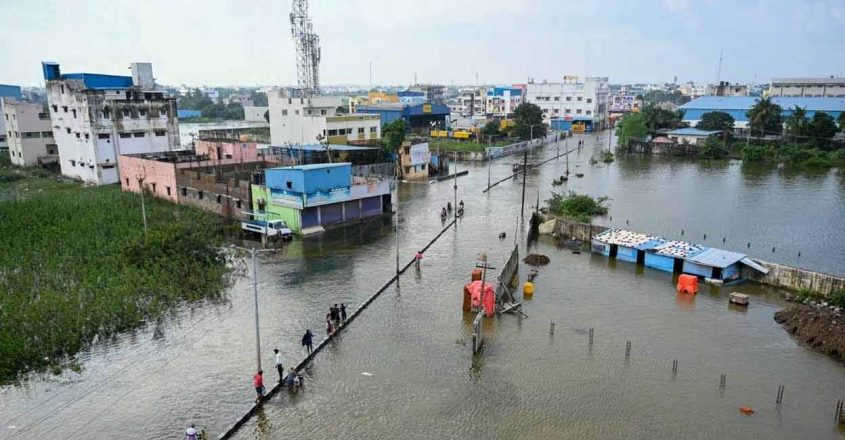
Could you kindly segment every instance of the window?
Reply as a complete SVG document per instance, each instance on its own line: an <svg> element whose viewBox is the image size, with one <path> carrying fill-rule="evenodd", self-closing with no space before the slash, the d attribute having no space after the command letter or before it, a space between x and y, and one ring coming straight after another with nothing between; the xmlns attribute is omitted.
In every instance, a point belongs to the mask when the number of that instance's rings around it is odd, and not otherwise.
<svg viewBox="0 0 845 440"><path fill-rule="evenodd" d="M167 196L170 196L171 194L171 187L167 186L166 188L166 192Z"/></svg>
<svg viewBox="0 0 845 440"><path fill-rule="evenodd" d="M166 135L166 131L164 130L155 130L154 132L156 137L161 137Z"/></svg>
<svg viewBox="0 0 845 440"><path fill-rule="evenodd" d="M153 183L151 184L152 188L152 192L155 193L156 191L156 183Z"/></svg>
<svg viewBox="0 0 845 440"><path fill-rule="evenodd" d="M146 109L139 109L139 115L143 117L144 115L145 117L147 113Z"/></svg>
<svg viewBox="0 0 845 440"><path fill-rule="evenodd" d="M236 207L237 209L241 209L242 207L242 203L240 199L236 200Z"/></svg>
<svg viewBox="0 0 845 440"><path fill-rule="evenodd" d="M102 110L102 114L103 118L108 119L110 118L110 109L107 107Z"/></svg>
<svg viewBox="0 0 845 440"><path fill-rule="evenodd" d="M125 178L125 183L128 188L129 185L129 179L127 178Z"/></svg>
<svg viewBox="0 0 845 440"><path fill-rule="evenodd" d="M322 115L326 115L326 111L325 109L321 109L320 114Z"/></svg>
<svg viewBox="0 0 845 440"><path fill-rule="evenodd" d="M65 92L65 90L64 85L59 86L61 87L61 94L64 94Z"/></svg>
<svg viewBox="0 0 845 440"><path fill-rule="evenodd" d="M8 114L4 114L5 119L8 121L9 119Z"/></svg>
<svg viewBox="0 0 845 440"><path fill-rule="evenodd" d="M581 102L583 98L580 96L578 98L577 96L577 101L580 102Z"/></svg>
<svg viewBox="0 0 845 440"><path fill-rule="evenodd" d="M87 141L90 137L89 133L85 133L84 136Z"/></svg>
<svg viewBox="0 0 845 440"><path fill-rule="evenodd" d="M199 191L198 192L198 197L201 201L202 200L204 196L204 192L201 190Z"/></svg>
<svg viewBox="0 0 845 440"><path fill-rule="evenodd" d="M332 130L328 130L328 135L331 136L336 136L338 134L338 130L334 129L330 129Z"/></svg>
<svg viewBox="0 0 845 440"><path fill-rule="evenodd" d="M162 107L160 110L160 116L165 117L167 116L167 109L166 107Z"/></svg>
<svg viewBox="0 0 845 440"><path fill-rule="evenodd" d="M567 102L571 102L571 96L567 96L566 99Z"/></svg>
<svg viewBox="0 0 845 440"><path fill-rule="evenodd" d="M98 139L110 139L110 134L106 133L99 133L98 135Z"/></svg>
<svg viewBox="0 0 845 440"><path fill-rule="evenodd" d="M287 189L292 189L292 183L291 181L287 181L286 184Z"/></svg>
<svg viewBox="0 0 845 440"><path fill-rule="evenodd" d="M299 115L300 113L299 109L296 109L295 111L295 115Z"/></svg>
<svg viewBox="0 0 845 440"><path fill-rule="evenodd" d="M565 109L565 114L571 114L571 109L567 109L569 108Z"/></svg>
<svg viewBox="0 0 845 440"><path fill-rule="evenodd" d="M77 113L76 109L72 109L71 111L73 116L73 118L77 118Z"/></svg>
<svg viewBox="0 0 845 440"><path fill-rule="evenodd" d="M288 111L287 109L283 109L282 112L282 116L286 116L288 115Z"/></svg>
<svg viewBox="0 0 845 440"><path fill-rule="evenodd" d="M68 111L68 106L63 106L62 108L64 113L67 113Z"/></svg>
<svg viewBox="0 0 845 440"><path fill-rule="evenodd" d="M131 112L127 109L123 109L122 112L123 117L130 117Z"/></svg>
<svg viewBox="0 0 845 440"><path fill-rule="evenodd" d="M586 115L590 115L592 114L591 110L586 110Z"/></svg>
<svg viewBox="0 0 845 440"><path fill-rule="evenodd" d="M364 134L365 131L364 127L359 127L358 129L358 133L360 134Z"/></svg>
<svg viewBox="0 0 845 440"><path fill-rule="evenodd" d="M43 138L52 138L53 136L53 135L52 131L45 131L41 133L41 134Z"/></svg>
<svg viewBox="0 0 845 440"><path fill-rule="evenodd" d="M588 103L592 103L592 98L587 98L586 102Z"/></svg>
<svg viewBox="0 0 845 440"><path fill-rule="evenodd" d="M560 97L559 96L555 96L554 98L554 102L555 100L556 102L560 100Z"/></svg>
<svg viewBox="0 0 845 440"><path fill-rule="evenodd" d="M119 137L124 139L129 138L131 138L131 133L121 132L120 134L119 132Z"/></svg>
<svg viewBox="0 0 845 440"><path fill-rule="evenodd" d="M75 136L78 140L79 139L81 138L81 134L79 132L75 132Z"/></svg>
<svg viewBox="0 0 845 440"><path fill-rule="evenodd" d="M187 196L187 187L182 187L181 190L181 195L183 196Z"/></svg>
<svg viewBox="0 0 845 440"><path fill-rule="evenodd" d="M66 129L67 134L70 134L71 133L71 129L69 127L67 128Z"/></svg>
<svg viewBox="0 0 845 440"><path fill-rule="evenodd" d="M369 131L371 132L369 133L376 133L377 129L375 126L371 126Z"/></svg>
<svg viewBox="0 0 845 440"><path fill-rule="evenodd" d="M576 114L581 114L582 112L582 110L581 109L577 109L576 112Z"/></svg>
<svg viewBox="0 0 845 440"><path fill-rule="evenodd" d="M132 134L134 135L133 136L137 138L146 136L144 132L136 132Z"/></svg>
<svg viewBox="0 0 845 440"><path fill-rule="evenodd" d="M222 196L218 194L216 197L216 200L217 204L221 204L222 200Z"/></svg>

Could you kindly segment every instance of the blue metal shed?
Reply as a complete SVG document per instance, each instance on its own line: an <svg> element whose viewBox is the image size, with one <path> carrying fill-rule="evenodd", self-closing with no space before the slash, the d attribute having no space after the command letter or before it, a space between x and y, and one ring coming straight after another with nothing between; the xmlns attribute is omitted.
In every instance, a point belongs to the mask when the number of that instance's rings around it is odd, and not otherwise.
<svg viewBox="0 0 845 440"><path fill-rule="evenodd" d="M0 84L0 97L8 97L13 98L17 100L22 100L22 90L20 86Z"/></svg>
<svg viewBox="0 0 845 440"><path fill-rule="evenodd" d="M266 170L266 186L272 190L280 190L288 192L304 194L313 194L319 192L326 193L336 189L350 188L352 180L350 163L336 163L332 164L315 164L272 168Z"/></svg>

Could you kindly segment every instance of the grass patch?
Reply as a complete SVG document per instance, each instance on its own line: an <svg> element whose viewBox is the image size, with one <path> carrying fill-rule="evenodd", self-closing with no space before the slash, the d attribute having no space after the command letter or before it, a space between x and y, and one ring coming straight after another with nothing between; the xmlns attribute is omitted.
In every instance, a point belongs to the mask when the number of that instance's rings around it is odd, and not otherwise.
<svg viewBox="0 0 845 440"><path fill-rule="evenodd" d="M118 186L84 187L78 183L54 177L34 177L39 171L6 169L2 173L23 174L23 178L0 182L0 333L0 382L13 381L26 371L56 371L56 367L83 348L97 335L103 337L131 329L159 316L180 302L219 296L228 282L229 265L219 246L222 240L223 220L213 214L149 197L147 201L148 235L144 238L138 194L122 192Z"/></svg>
<svg viewBox="0 0 845 440"><path fill-rule="evenodd" d="M437 139L429 141L431 151L437 151L438 147L442 151L475 152L483 152L488 146L497 147L506 146L519 141L507 140L493 142L489 145L485 142L479 143L473 140L467 141L462 141L451 139Z"/></svg>

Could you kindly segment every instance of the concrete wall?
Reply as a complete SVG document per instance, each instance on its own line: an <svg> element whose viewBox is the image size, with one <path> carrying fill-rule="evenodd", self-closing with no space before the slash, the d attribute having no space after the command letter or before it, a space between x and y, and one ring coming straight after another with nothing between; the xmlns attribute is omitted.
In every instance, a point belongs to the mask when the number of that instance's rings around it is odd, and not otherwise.
<svg viewBox="0 0 845 440"><path fill-rule="evenodd" d="M845 289L845 278L798 268L776 264L755 259L759 263L763 265L769 269L769 273L765 275L746 267L742 268L742 277L751 280L755 281L761 284L768 285L796 290L806 290L826 296L830 295L834 290Z"/></svg>
<svg viewBox="0 0 845 440"><path fill-rule="evenodd" d="M157 197L169 200L175 203L179 203L176 179L176 168L173 163L163 162L130 156L120 156L119 163L121 179L120 184L123 191L140 192L139 178L143 178L146 190L151 192Z"/></svg>
<svg viewBox="0 0 845 440"><path fill-rule="evenodd" d="M215 160L232 159L245 162L255 162L257 159L257 142L243 142L231 140L198 140L195 144L195 150L197 155L208 155L211 160Z"/></svg>
<svg viewBox="0 0 845 440"><path fill-rule="evenodd" d="M239 173L226 173L227 177L221 178L214 174L208 174L205 170L201 171L190 169L181 169L176 171L176 184L178 188L179 203L194 206L207 211L214 212L222 216L232 218L240 218L242 211L249 210L251 196L250 191L251 181L239 177L249 174L248 170Z"/></svg>
<svg viewBox="0 0 845 440"><path fill-rule="evenodd" d="M555 227L555 234L561 237L575 239L587 242L591 241L592 237L608 229L608 228L602 226L586 224L558 218ZM556 217L549 215L541 215L541 221L545 221Z"/></svg>

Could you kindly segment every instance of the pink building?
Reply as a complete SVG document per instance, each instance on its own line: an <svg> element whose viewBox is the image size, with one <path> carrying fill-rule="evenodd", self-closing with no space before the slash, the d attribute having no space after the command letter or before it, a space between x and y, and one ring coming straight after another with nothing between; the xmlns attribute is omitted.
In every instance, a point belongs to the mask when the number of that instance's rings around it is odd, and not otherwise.
<svg viewBox="0 0 845 440"><path fill-rule="evenodd" d="M195 144L195 151L197 155L207 155L210 160L216 161L228 159L244 162L253 162L258 160L257 147L257 143L252 141L220 140L198 140Z"/></svg>

